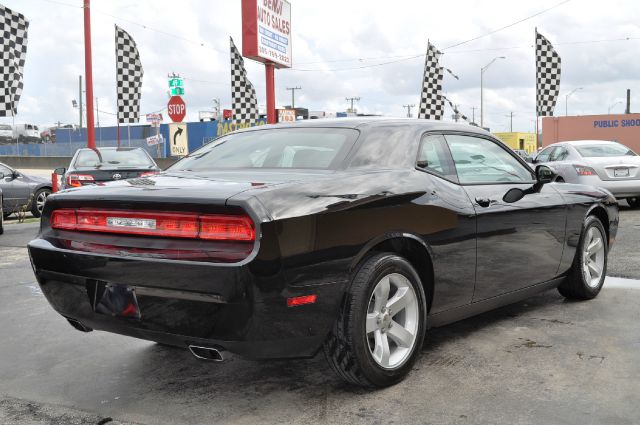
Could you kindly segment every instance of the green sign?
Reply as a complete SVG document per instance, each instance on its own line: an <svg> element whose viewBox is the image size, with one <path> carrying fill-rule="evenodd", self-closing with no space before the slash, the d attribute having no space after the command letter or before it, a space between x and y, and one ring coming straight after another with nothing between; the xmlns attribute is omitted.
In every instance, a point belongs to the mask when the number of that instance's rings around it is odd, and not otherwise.
<svg viewBox="0 0 640 425"><path fill-rule="evenodd" d="M169 81L169 86L170 88L177 87L183 87L183 79L181 78L170 78Z"/></svg>
<svg viewBox="0 0 640 425"><path fill-rule="evenodd" d="M173 96L180 96L184 95L184 88L182 87L171 87L170 90L170 95Z"/></svg>

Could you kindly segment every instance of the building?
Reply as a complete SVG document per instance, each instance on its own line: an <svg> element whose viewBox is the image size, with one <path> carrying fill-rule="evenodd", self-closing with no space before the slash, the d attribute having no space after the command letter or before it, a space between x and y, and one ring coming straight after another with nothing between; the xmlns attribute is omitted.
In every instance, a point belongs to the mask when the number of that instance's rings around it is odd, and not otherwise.
<svg viewBox="0 0 640 425"><path fill-rule="evenodd" d="M513 149L525 150L528 154L535 153L537 150L535 133L523 132L504 132L502 133L494 133L494 135L506 144Z"/></svg>
<svg viewBox="0 0 640 425"><path fill-rule="evenodd" d="M562 141L583 140L601 140L616 141L625 145L636 152L640 152L640 114L614 114L612 115L590 115L580 116L546 117L542 119L542 140L543 146Z"/></svg>

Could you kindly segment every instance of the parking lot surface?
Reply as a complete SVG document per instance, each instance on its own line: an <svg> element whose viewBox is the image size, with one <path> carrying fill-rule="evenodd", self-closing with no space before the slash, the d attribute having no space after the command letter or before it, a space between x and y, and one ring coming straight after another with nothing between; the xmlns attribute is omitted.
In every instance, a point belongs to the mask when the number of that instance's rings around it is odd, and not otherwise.
<svg viewBox="0 0 640 425"><path fill-rule="evenodd" d="M407 380L393 387L373 392L355 388L334 377L321 355L309 360L256 362L235 358L223 363L199 362L185 350L167 348L148 342L101 332L81 334L50 308L36 284L24 245L37 233L37 223L9 224L0 240L0 411L0 423L49 423L58 424L133 423L156 424L179 423L262 423L463 424L636 424L640 415L640 326L640 267L636 256L640 245L640 212L623 208L617 243L610 254L609 275L628 279L609 277L599 298L588 302L567 302L555 291L427 333L423 352Z"/></svg>

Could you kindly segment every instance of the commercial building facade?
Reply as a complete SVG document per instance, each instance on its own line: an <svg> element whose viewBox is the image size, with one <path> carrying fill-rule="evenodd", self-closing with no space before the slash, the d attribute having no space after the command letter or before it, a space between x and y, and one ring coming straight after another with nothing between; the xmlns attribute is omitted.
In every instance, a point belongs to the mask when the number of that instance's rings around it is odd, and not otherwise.
<svg viewBox="0 0 640 425"><path fill-rule="evenodd" d="M535 133L521 132L504 132L500 133L492 133L502 141L513 149L517 149L524 150L528 153L533 153L537 150Z"/></svg>
<svg viewBox="0 0 640 425"><path fill-rule="evenodd" d="M601 140L616 141L625 145L636 152L640 152L640 114L614 114L612 115L596 115L553 117L545 117L542 121L542 140L543 146L562 141L581 140Z"/></svg>

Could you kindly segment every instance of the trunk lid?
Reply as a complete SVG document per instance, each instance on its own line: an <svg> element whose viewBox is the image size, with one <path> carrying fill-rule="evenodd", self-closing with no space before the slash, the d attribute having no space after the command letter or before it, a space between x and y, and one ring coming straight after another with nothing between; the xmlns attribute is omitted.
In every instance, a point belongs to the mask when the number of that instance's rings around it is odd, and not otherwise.
<svg viewBox="0 0 640 425"><path fill-rule="evenodd" d="M585 165L591 166L597 173L601 180L607 181L622 180L636 180L640 179L640 156L619 156L617 157L594 157L588 158Z"/></svg>

